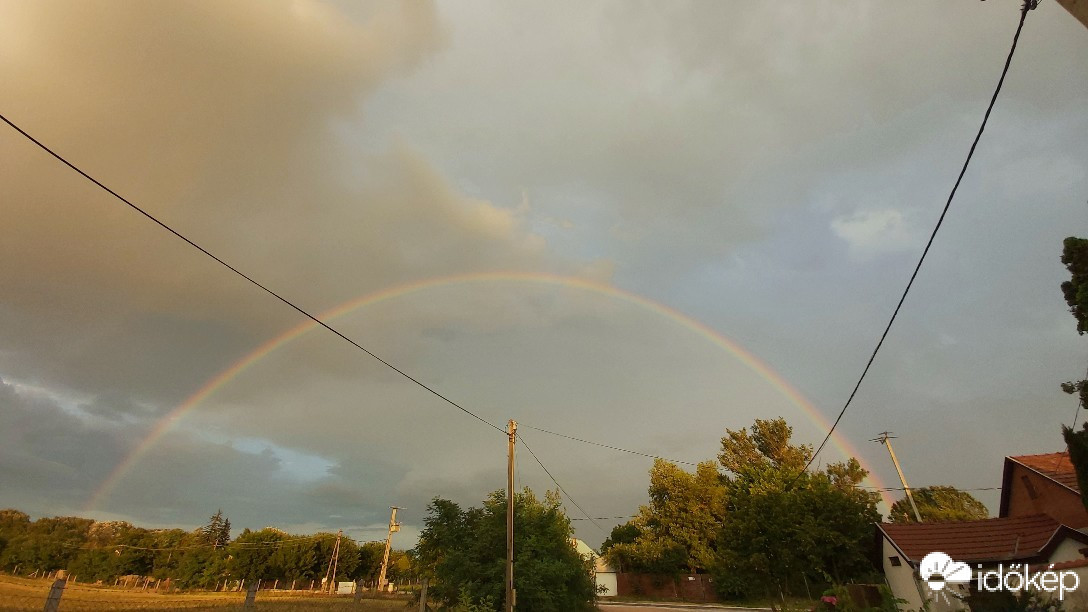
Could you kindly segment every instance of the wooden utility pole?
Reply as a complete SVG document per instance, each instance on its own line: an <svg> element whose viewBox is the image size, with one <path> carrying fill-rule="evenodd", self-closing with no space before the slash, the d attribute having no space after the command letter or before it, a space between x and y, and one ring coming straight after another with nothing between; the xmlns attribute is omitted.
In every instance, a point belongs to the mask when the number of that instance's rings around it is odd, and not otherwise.
<svg viewBox="0 0 1088 612"><path fill-rule="evenodd" d="M327 570L326 579L326 586L329 590L330 595L336 592L335 588L337 565L338 567L338 558L342 534L342 530L338 530L338 531L329 565Z"/></svg>
<svg viewBox="0 0 1088 612"><path fill-rule="evenodd" d="M427 600L428 582L428 577L423 577L421 585L420 600L419 612L428 612Z"/></svg>
<svg viewBox="0 0 1088 612"><path fill-rule="evenodd" d="M388 529L387 538L385 545L383 557L378 583L378 590L383 591L386 585L386 578L388 565L388 561L391 549L391 541L392 535L400 530L400 524L396 522L396 515L398 510L402 508L391 506L391 516Z"/></svg>
<svg viewBox="0 0 1088 612"><path fill-rule="evenodd" d="M513 612L516 596L514 588L514 569L513 565L514 555L514 456L517 424L512 418L508 423L508 471L507 494L507 551L506 574L506 589L505 608L506 612Z"/></svg>
<svg viewBox="0 0 1088 612"><path fill-rule="evenodd" d="M890 436L890 432L884 431L878 437L872 440L885 445L888 450L908 500L912 508L915 518L918 523L922 522L919 511L915 503L911 490L906 481L898 461L891 445L890 440L896 436Z"/></svg>

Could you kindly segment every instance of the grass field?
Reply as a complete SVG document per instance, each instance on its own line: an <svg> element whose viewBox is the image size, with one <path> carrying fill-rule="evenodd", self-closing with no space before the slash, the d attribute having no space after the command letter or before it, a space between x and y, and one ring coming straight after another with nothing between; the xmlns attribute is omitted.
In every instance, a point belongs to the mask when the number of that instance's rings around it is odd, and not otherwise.
<svg viewBox="0 0 1088 612"><path fill-rule="evenodd" d="M69 584L64 591L59 608L62 612L81 610L186 610L191 611L214 610L218 611L243 609L245 593L214 593L210 592L165 594L78 584ZM315 611L322 610L401 611L408 610L406 599L380 598L366 598L357 603L348 595L335 596L262 591L257 594L254 609L272 611ZM0 576L0 611L43 610L53 581Z"/></svg>

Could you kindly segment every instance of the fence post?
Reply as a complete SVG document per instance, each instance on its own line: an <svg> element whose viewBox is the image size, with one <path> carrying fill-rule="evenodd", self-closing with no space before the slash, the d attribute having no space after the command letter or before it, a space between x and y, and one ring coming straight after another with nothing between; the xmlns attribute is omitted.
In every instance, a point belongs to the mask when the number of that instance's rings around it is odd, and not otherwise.
<svg viewBox="0 0 1088 612"><path fill-rule="evenodd" d="M425 577L422 580L420 598L420 603L419 612L427 612L427 607L426 603L427 601L428 579L429 578Z"/></svg>
<svg viewBox="0 0 1088 612"><path fill-rule="evenodd" d="M257 592L258 582L252 582L249 586L244 604L244 609L251 609L255 608L255 599Z"/></svg>
<svg viewBox="0 0 1088 612"><path fill-rule="evenodd" d="M44 612L58 612L61 600L66 583L65 579L59 578L54 581L52 585L46 601L45 603Z"/></svg>

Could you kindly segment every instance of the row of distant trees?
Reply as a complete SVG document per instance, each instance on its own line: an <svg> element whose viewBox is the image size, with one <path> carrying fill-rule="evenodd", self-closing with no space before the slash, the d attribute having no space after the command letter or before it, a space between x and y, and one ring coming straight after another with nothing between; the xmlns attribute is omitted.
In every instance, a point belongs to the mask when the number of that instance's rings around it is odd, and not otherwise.
<svg viewBox="0 0 1088 612"><path fill-rule="evenodd" d="M183 588L213 589L227 581L261 579L287 586L294 582L301 588L326 577L337 535L330 533L295 535L271 528L254 531L246 529L232 540L230 521L218 512L203 526L192 531L177 529L146 529L119 521L101 522L79 517L52 517L33 520L24 512L7 508L0 511L0 569L25 575L63 569L85 582L103 581L110 584L119 577L133 575L172 580ZM336 580L376 581L385 543L373 542L359 544L347 537L341 539ZM388 575L391 581L413 580L414 576L412 558L407 552L392 551Z"/></svg>

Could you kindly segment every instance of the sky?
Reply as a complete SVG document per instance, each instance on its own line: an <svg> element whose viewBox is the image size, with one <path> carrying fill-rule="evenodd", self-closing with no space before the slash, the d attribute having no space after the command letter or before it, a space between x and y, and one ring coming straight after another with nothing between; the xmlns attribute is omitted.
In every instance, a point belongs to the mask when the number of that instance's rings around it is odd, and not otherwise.
<svg viewBox="0 0 1088 612"><path fill-rule="evenodd" d="M77 166L207 249L332 325L373 352L495 426L518 420L517 486L554 488L526 444L583 510L595 517L629 517L645 502L650 459L552 436L543 429L681 461L714 460L725 432L781 415L801 443L818 444L853 388L916 263L981 121L1017 26L1019 2L415 2L0 2L0 112ZM221 508L237 528L272 526L296 532L342 529L357 540L383 539L390 505L403 506L395 547L412 547L435 496L472 506L506 483L506 438L324 330L299 328L306 320L60 164L7 126L0 128L0 504L39 516L74 515L192 529ZM911 486L997 487L1004 456L1062 450L1060 426L1072 422L1077 405L1058 385L1083 374L1088 350L1061 296L1061 239L1088 233L1088 31L1055 2L1030 12L1001 96L952 208L892 331L819 465L855 456L872 472L869 486L898 486L886 449L869 440L888 429ZM596 546L620 519L575 522L577 536ZM995 512L997 491L975 492Z"/></svg>

